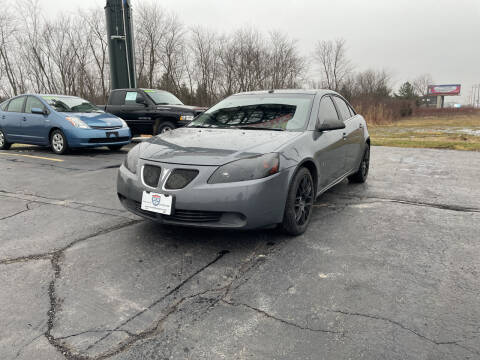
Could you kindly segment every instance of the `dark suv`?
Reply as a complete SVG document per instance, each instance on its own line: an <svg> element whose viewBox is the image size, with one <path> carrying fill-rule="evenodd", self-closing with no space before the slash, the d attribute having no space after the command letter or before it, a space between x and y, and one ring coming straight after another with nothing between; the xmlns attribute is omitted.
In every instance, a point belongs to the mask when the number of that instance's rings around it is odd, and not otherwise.
<svg viewBox="0 0 480 360"><path fill-rule="evenodd" d="M120 89L112 90L107 105L102 108L107 112L115 115L125 120L134 134L151 134L156 135L183 126L192 120L197 115L205 111L207 108L185 105L176 97L167 91L136 88L138 89Z"/></svg>

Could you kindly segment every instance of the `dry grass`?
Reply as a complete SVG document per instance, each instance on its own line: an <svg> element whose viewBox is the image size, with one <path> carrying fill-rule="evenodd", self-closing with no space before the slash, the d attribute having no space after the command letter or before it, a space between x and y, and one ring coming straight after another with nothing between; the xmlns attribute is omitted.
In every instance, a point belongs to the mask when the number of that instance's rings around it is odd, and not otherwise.
<svg viewBox="0 0 480 360"><path fill-rule="evenodd" d="M480 151L480 114L474 115L458 115L435 117L413 117L383 125L370 125L369 130L373 145L405 147L431 148Z"/></svg>

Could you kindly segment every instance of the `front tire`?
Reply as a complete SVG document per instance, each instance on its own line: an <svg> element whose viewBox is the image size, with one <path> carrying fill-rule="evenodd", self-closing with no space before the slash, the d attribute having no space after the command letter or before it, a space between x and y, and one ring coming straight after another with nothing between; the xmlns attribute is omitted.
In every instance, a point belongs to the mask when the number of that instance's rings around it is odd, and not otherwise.
<svg viewBox="0 0 480 360"><path fill-rule="evenodd" d="M8 150L11 146L12 144L8 142L7 143L6 137L3 131L1 129L0 131L0 150Z"/></svg>
<svg viewBox="0 0 480 360"><path fill-rule="evenodd" d="M153 134L154 136L170 131L174 130L176 128L174 123L173 123L169 121L162 121L161 119L157 119L153 127Z"/></svg>
<svg viewBox="0 0 480 360"><path fill-rule="evenodd" d="M64 134L61 130L57 129L52 132L50 139L50 143L52 151L57 154L61 155L66 154L69 150L69 148L67 140Z"/></svg>
<svg viewBox="0 0 480 360"><path fill-rule="evenodd" d="M349 181L353 183L364 183L367 179L369 171L370 153L370 145L367 144L366 147L360 166L357 172L353 174L348 177Z"/></svg>
<svg viewBox="0 0 480 360"><path fill-rule="evenodd" d="M299 235L305 232L310 222L313 209L313 205L315 198L315 188L312 176L310 172L307 168L302 167L298 170L293 179L288 192L286 205L282 227L287 234L295 236Z"/></svg>

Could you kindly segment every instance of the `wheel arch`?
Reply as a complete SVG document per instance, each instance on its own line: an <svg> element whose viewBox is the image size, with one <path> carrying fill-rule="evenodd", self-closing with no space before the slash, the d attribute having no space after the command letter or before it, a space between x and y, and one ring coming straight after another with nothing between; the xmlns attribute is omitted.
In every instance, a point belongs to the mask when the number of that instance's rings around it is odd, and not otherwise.
<svg viewBox="0 0 480 360"><path fill-rule="evenodd" d="M48 141L50 144L51 140L52 134L55 130L60 130L63 134L63 130L59 127L55 126L53 127L49 130L48 137Z"/></svg>
<svg viewBox="0 0 480 360"><path fill-rule="evenodd" d="M299 169L303 167L307 168L310 172L312 176L315 188L315 194L318 189L318 169L313 159L304 159L303 161L299 163L296 169L294 174L298 172Z"/></svg>

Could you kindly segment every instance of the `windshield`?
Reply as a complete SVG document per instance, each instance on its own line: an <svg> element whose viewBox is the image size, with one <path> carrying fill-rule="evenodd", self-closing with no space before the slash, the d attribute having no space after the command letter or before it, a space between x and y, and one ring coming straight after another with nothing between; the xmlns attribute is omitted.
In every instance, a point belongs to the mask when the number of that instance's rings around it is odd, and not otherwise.
<svg viewBox="0 0 480 360"><path fill-rule="evenodd" d="M313 95L281 95L267 94L263 96L257 95L232 96L224 100L200 115L187 126L196 127L260 129L263 130L299 130L304 128L309 117L313 99Z"/></svg>
<svg viewBox="0 0 480 360"><path fill-rule="evenodd" d="M168 92L155 90L144 90L144 91L152 100L155 104L160 105L183 105L183 103L176 97L172 94Z"/></svg>
<svg viewBox="0 0 480 360"><path fill-rule="evenodd" d="M95 112L104 113L100 109L86 100L78 97L68 96L60 96L53 95L49 96L41 96L54 110L59 112L80 113L90 113Z"/></svg>

